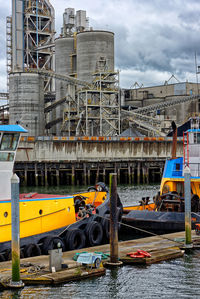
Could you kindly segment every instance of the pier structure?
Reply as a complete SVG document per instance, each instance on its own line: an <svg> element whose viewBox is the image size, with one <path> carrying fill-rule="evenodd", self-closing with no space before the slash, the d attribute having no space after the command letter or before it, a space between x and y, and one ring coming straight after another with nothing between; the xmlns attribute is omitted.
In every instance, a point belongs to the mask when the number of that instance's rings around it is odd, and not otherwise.
<svg viewBox="0 0 200 299"><path fill-rule="evenodd" d="M183 242L184 237L184 232L175 233L159 236L160 235L147 237L140 239L119 242L119 260L123 262L124 265L134 266L149 265L160 262L183 257L185 252ZM73 259L75 255L76 251L67 251L63 253L63 261L67 268L63 268L61 271L49 272L49 256L42 255L42 256L31 257L27 259L22 259L21 264L23 268L21 275L21 278L25 286L31 286L43 285L45 286L56 285L86 278L104 275L106 271L104 267L100 265L99 269L80 265ZM79 248L79 253L87 252L91 253L95 252L101 252L103 257L102 262L104 266L109 257L109 244L105 244L98 246L80 249ZM0 263L0 269L2 273L0 280L0 288L3 289L8 288L7 281L11 275L10 266L10 261ZM135 258L130 257L130 253L138 250L140 248L150 254L149 257ZM198 248L200 240L193 230L192 235L192 241L196 244L196 248Z"/></svg>
<svg viewBox="0 0 200 299"><path fill-rule="evenodd" d="M38 137L38 138L27 136L29 137L22 137L16 158L15 167L15 171L18 175L22 184L27 185L43 186L54 185L87 185L94 184L99 181L109 182L109 173L116 172L118 183L131 184L150 183L159 182L161 178L166 158L171 158L171 147L172 137L74 137ZM178 156L182 154L182 138L178 138L177 151Z"/></svg>

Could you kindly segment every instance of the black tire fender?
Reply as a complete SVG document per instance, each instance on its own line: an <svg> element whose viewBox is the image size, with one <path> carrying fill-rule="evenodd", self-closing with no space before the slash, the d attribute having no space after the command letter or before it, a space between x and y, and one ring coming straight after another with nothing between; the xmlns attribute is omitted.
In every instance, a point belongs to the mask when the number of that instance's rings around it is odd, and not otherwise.
<svg viewBox="0 0 200 299"><path fill-rule="evenodd" d="M110 214L106 214L104 217L103 219L102 217L101 223L103 230L104 235L108 240L110 236Z"/></svg>
<svg viewBox="0 0 200 299"><path fill-rule="evenodd" d="M25 257L24 254L24 248L22 246L20 249L20 258L24 258Z"/></svg>
<svg viewBox="0 0 200 299"><path fill-rule="evenodd" d="M67 249L70 250L80 249L84 247L85 247L86 239L84 232L81 229L75 228L67 231L65 237L65 244Z"/></svg>
<svg viewBox="0 0 200 299"><path fill-rule="evenodd" d="M6 262L7 260L11 260L11 249L6 249L5 253L4 254Z"/></svg>
<svg viewBox="0 0 200 299"><path fill-rule="evenodd" d="M41 250L38 244L31 243L31 244L26 245L24 249L24 253L25 257L29 257L40 256L41 254Z"/></svg>
<svg viewBox="0 0 200 299"><path fill-rule="evenodd" d="M62 251L65 251L65 245L62 239L63 238L61 238L57 236L50 236L52 235L48 236L44 239L42 246L42 250L43 254L46 254L47 255L49 250L60 248L62 248Z"/></svg>
<svg viewBox="0 0 200 299"><path fill-rule="evenodd" d="M89 187L88 187L87 191L89 192L96 191L98 190L93 186Z"/></svg>
<svg viewBox="0 0 200 299"><path fill-rule="evenodd" d="M4 262L6 259L3 253L0 253L0 262Z"/></svg>
<svg viewBox="0 0 200 299"><path fill-rule="evenodd" d="M88 242L90 246L96 246L101 244L103 237L103 231L102 226L99 222L95 221L92 221L88 223L85 229L86 239L87 237L87 242Z"/></svg>

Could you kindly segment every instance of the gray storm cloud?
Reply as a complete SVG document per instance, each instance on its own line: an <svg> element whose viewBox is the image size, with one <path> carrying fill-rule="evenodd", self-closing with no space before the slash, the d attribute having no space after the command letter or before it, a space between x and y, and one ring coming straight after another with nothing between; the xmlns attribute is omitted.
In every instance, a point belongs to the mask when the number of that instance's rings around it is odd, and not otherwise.
<svg viewBox="0 0 200 299"><path fill-rule="evenodd" d="M121 69L121 87L130 87L133 81L140 81L146 85L150 84L161 84L174 73L181 80L195 81L195 77L194 53L197 52L197 62L199 54L199 63L200 61L200 17L200 4L199 0L170 0L166 1L160 0L128 0L124 1L118 0L97 0L95 4L88 0L84 1L78 0L71 1L59 0L60 1L52 0L51 2L55 9L56 13L56 30L59 35L62 24L62 13L66 7L73 7L77 10L81 9L85 9L90 19L90 25L97 29L112 30L115 34L115 59L116 69ZM0 74L1 78L6 78L6 65L4 65L6 58L6 16L11 14L11 3L0 0L0 24L1 28L0 35L0 63L1 67ZM5 89L5 84L6 80L1 80L0 85L0 90Z"/></svg>

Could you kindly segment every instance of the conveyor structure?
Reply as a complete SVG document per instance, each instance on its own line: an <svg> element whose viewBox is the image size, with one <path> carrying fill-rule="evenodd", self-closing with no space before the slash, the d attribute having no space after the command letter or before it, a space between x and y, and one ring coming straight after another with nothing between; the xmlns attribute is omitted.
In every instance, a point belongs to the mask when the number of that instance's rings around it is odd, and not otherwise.
<svg viewBox="0 0 200 299"><path fill-rule="evenodd" d="M151 116L148 116L149 113L156 112L157 110L161 110L167 108L180 104L193 101L199 99L200 99L200 95L192 95L194 96L181 97L168 100L160 103L154 104L144 107L129 111L123 109L121 110L122 118L125 117L127 118L127 115L129 115L128 121L136 124L141 127L142 127L156 135L164 136L166 135L165 133L161 131L161 120Z"/></svg>

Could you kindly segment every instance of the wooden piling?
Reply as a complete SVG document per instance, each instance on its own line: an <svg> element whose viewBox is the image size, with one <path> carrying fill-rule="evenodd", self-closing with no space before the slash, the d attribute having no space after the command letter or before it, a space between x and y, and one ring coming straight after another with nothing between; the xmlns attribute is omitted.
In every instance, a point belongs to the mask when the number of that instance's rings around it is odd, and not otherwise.
<svg viewBox="0 0 200 299"><path fill-rule="evenodd" d="M24 185L27 186L28 186L28 177L27 164L25 164L24 175Z"/></svg>
<svg viewBox="0 0 200 299"><path fill-rule="evenodd" d="M161 169L160 167L160 181L162 179L163 171L162 167Z"/></svg>
<svg viewBox="0 0 200 299"><path fill-rule="evenodd" d="M48 186L48 176L47 172L48 174L47 169L47 165L45 162L45 175L44 179L45 183L45 186Z"/></svg>
<svg viewBox="0 0 200 299"><path fill-rule="evenodd" d="M146 170L144 166L142 168L142 181L144 185L146 182L146 178L145 173L146 175Z"/></svg>
<svg viewBox="0 0 200 299"><path fill-rule="evenodd" d="M117 183L119 184L121 182L120 171L120 166L117 170ZM110 183L110 180L109 181Z"/></svg>
<svg viewBox="0 0 200 299"><path fill-rule="evenodd" d="M83 166L83 183L86 187L87 183L87 172L86 163L84 163Z"/></svg>
<svg viewBox="0 0 200 299"><path fill-rule="evenodd" d="M115 173L111 173L109 177L109 183L110 203L110 262L114 263L118 262L118 232L117 213L117 176Z"/></svg>
<svg viewBox="0 0 200 299"><path fill-rule="evenodd" d="M35 186L38 187L38 173L37 164L36 162L34 166L35 170Z"/></svg>
<svg viewBox="0 0 200 299"><path fill-rule="evenodd" d="M103 182L106 182L106 168L104 166L103 171Z"/></svg>
<svg viewBox="0 0 200 299"><path fill-rule="evenodd" d="M135 181L135 169L136 168L132 167L131 174L131 179L133 185Z"/></svg>
<svg viewBox="0 0 200 299"><path fill-rule="evenodd" d="M99 165L98 163L97 168L96 175L95 184L98 183L99 179Z"/></svg>
<svg viewBox="0 0 200 299"><path fill-rule="evenodd" d="M137 167L137 184L140 184L140 162L138 162Z"/></svg>
<svg viewBox="0 0 200 299"><path fill-rule="evenodd" d="M41 186L45 186L45 174L43 168L41 171Z"/></svg>
<svg viewBox="0 0 200 299"><path fill-rule="evenodd" d="M71 185L74 186L75 184L75 168L74 164L72 164L71 175Z"/></svg>
<svg viewBox="0 0 200 299"><path fill-rule="evenodd" d="M59 186L60 184L60 180L59 171L60 170L56 169L56 185Z"/></svg>
<svg viewBox="0 0 200 299"><path fill-rule="evenodd" d="M149 184L149 166L146 166L146 184Z"/></svg>
<svg viewBox="0 0 200 299"><path fill-rule="evenodd" d="M89 167L87 172L88 174L88 183L90 186L91 182L90 172L91 174L91 172Z"/></svg>
<svg viewBox="0 0 200 299"><path fill-rule="evenodd" d="M115 162L111 161L110 163L96 162L90 163L82 162L73 162L69 163L61 162L56 162L52 163L46 162L37 163L39 162L29 163L21 163L15 169L24 185L28 186L34 185L38 186L39 185L46 186L51 185L70 184L75 185L79 179L79 183L86 185L95 184L95 181L102 181L108 184L109 180L107 174L111 172L117 173L117 181L119 184L122 183L130 184L135 183L149 183L149 173L151 182L154 181L154 177L159 180L159 174L162 175L162 168L160 162L152 163L151 169L149 168L149 164L141 160L142 161L128 162Z"/></svg>
<svg viewBox="0 0 200 299"><path fill-rule="evenodd" d="M128 183L130 186L131 182L131 167L129 162L128 164Z"/></svg>

